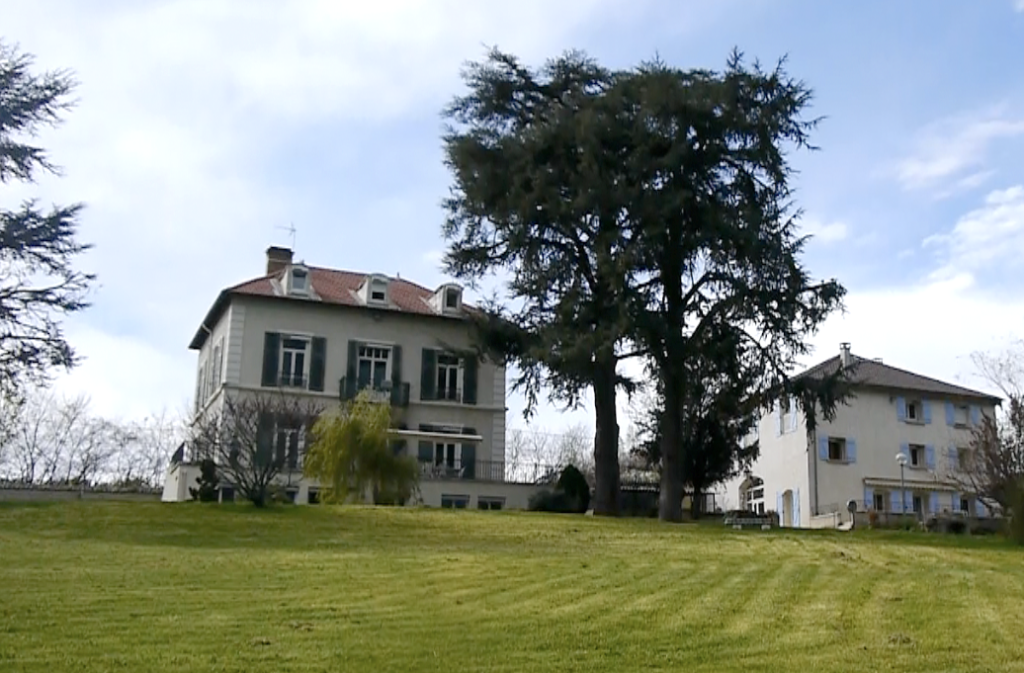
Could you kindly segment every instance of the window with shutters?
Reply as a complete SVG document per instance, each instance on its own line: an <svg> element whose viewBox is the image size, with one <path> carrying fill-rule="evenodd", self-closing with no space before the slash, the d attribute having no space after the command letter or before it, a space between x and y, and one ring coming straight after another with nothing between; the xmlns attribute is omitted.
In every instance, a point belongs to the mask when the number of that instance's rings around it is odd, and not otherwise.
<svg viewBox="0 0 1024 673"><path fill-rule="evenodd" d="M922 404L920 400L908 400L906 403L906 421L917 423L923 422Z"/></svg>
<svg viewBox="0 0 1024 673"><path fill-rule="evenodd" d="M971 470L973 457L971 449L966 447L956 447L956 468L962 470Z"/></svg>
<svg viewBox="0 0 1024 673"><path fill-rule="evenodd" d="M847 462L847 443L845 438L830 437L828 440L828 460L838 462Z"/></svg>
<svg viewBox="0 0 1024 673"><path fill-rule="evenodd" d="M970 418L968 405L956 405L954 409L954 425L958 427L967 427L969 423L969 418Z"/></svg>
<svg viewBox="0 0 1024 673"><path fill-rule="evenodd" d="M873 508L875 511L884 512L886 508L887 497L887 493L879 491L876 491L873 495Z"/></svg>
<svg viewBox="0 0 1024 673"><path fill-rule="evenodd" d="M917 514L922 514L924 510L923 507L923 496L919 494L914 494L912 497L912 511Z"/></svg>
<svg viewBox="0 0 1024 673"><path fill-rule="evenodd" d="M438 400L461 402L462 394L462 384L463 372L461 358L450 354L441 353L437 354L436 380L436 395Z"/></svg>
<svg viewBox="0 0 1024 673"><path fill-rule="evenodd" d="M966 515L971 515L971 499L967 496L962 495L958 497L958 502L955 504L958 511Z"/></svg>
<svg viewBox="0 0 1024 673"><path fill-rule="evenodd" d="M308 383L309 349L310 341L307 337L284 336L281 342L281 355L279 367L279 385L284 387L305 388Z"/></svg>
<svg viewBox="0 0 1024 673"><path fill-rule="evenodd" d="M387 346L362 344L358 347L357 370L357 377L359 390L369 388L378 392L390 387L390 372L391 348Z"/></svg>
<svg viewBox="0 0 1024 673"><path fill-rule="evenodd" d="M925 446L921 445L911 444L908 446L909 454L909 465L916 468L925 467L926 463L925 450Z"/></svg>

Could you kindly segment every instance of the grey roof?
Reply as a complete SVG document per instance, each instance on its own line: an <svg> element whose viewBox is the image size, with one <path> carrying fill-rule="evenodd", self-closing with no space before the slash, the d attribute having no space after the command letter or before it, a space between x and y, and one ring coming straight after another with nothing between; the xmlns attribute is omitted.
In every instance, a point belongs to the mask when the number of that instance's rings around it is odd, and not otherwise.
<svg viewBox="0 0 1024 673"><path fill-rule="evenodd" d="M851 380L857 385L963 398L973 398L995 403L1002 402L1000 397L952 384L884 364L878 361L855 356L851 356L854 361L854 367L851 373ZM835 356L804 371L795 378L811 377L815 378L827 376L835 373L841 368L841 356Z"/></svg>

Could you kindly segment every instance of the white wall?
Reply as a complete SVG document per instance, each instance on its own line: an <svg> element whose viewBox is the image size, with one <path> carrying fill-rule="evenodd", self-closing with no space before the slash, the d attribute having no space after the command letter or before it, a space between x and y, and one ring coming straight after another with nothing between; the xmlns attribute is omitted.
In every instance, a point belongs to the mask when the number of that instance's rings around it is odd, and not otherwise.
<svg viewBox="0 0 1024 673"><path fill-rule="evenodd" d="M843 437L856 443L856 461L847 464L820 459L817 444L814 451L818 464L818 497L821 508L837 504L843 512L847 500L865 501L865 480L883 480L898 483L901 469L895 458L904 444L918 444L932 447L934 452L934 467L907 467L904 475L910 491L912 486L925 493L939 491L939 510L951 507L954 489L938 482L947 481L952 467L947 459L950 446L968 447L971 437L970 428L947 426L945 407L946 398L923 395L931 410L931 423L899 421L897 413L897 400L902 397L906 401L921 400L921 394L882 391L875 389L860 390L847 406L842 407L833 422L821 421L816 432L818 442L827 437ZM948 399L957 404L978 405L978 400ZM994 414L993 405L979 405L983 414Z"/></svg>
<svg viewBox="0 0 1024 673"><path fill-rule="evenodd" d="M752 474L764 481L766 510L779 511L777 495L781 496L787 491L791 491L794 499L791 515L799 508L799 521L793 521L797 525L806 525L810 515L809 480L808 476L809 456L807 438L802 414L797 410L795 422L784 418L781 428L783 432L779 435L777 418L774 413L763 414L758 424L759 457L751 469ZM746 477L742 475L723 484L715 495L721 499L723 510L739 508L739 490Z"/></svg>

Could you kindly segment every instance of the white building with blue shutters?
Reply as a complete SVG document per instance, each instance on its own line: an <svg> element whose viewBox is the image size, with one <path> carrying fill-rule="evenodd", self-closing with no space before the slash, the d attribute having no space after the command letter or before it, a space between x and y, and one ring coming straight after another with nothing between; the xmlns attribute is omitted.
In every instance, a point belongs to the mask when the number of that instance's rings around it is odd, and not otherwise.
<svg viewBox="0 0 1024 673"><path fill-rule="evenodd" d="M762 417L756 430L761 454L748 473L724 485L716 496L726 509L776 510L782 526L805 527L815 525L815 517L846 511L848 501L855 501L859 511L930 514L951 511L986 517L986 509L974 494L960 492L951 477L962 462L969 460L971 429L980 423L983 416L993 416L1000 399L988 394L941 381L851 354L849 344L842 344L840 354L811 368L799 376L827 376L842 367L850 368L854 394L838 411L832 422L821 420L814 431L809 431L795 403L782 404ZM903 480L896 453L906 455Z"/></svg>
<svg viewBox="0 0 1024 673"><path fill-rule="evenodd" d="M294 261L291 249L268 248L266 274L221 291L189 345L198 355L195 397L196 417L217 412L228 396L271 391L312 401L325 411L365 389L373 390L395 409L395 449L417 458L421 468L420 491L423 505L488 509L524 508L537 486L508 483L504 458L506 398L504 365L476 357L461 288L449 283L432 290L400 278L316 267ZM302 478L302 459L312 421L260 419L275 459L283 465L281 484L296 502L315 502L318 485ZM188 486L194 485L197 467L181 462L171 467L164 500L188 499Z"/></svg>

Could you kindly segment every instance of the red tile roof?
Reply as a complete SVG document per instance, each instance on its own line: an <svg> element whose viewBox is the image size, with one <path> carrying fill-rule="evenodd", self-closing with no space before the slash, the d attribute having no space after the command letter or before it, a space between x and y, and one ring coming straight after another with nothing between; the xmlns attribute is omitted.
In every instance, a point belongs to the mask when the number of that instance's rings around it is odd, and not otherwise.
<svg viewBox="0 0 1024 673"><path fill-rule="evenodd" d="M434 310L429 302L435 291L401 278L388 278L388 306L367 306L358 299L357 291L371 274L307 266L309 270L312 288L322 304L357 307L373 310L388 311L451 318L451 314L443 315ZM281 281L284 270L275 274L249 280L223 290L218 297L190 344L191 349L200 349L208 333L204 328L211 328L230 301L230 297L238 295L272 297L296 301L310 301L309 299L288 297L275 292L273 280ZM473 310L470 306L463 304L464 309Z"/></svg>
<svg viewBox="0 0 1024 673"><path fill-rule="evenodd" d="M322 303L352 306L364 306L355 294L370 274L314 267L309 268L312 287ZM430 306L429 302L435 291L400 278L390 278L388 287L389 301L388 308L402 312L426 315L437 315L436 311ZM283 273L270 276L266 276L241 283L228 289L231 294L276 297L272 284L272 279L280 280Z"/></svg>

